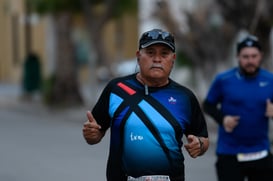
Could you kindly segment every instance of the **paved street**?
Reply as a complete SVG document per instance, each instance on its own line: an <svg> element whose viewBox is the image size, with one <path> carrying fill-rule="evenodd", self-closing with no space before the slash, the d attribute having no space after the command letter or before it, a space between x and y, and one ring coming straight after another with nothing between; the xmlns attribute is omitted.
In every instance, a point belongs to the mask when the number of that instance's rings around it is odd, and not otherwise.
<svg viewBox="0 0 273 181"><path fill-rule="evenodd" d="M35 101L28 103L19 101L17 87L7 87L0 84L0 113L1 117L0 122L0 180L3 181L99 181L105 181L105 174L106 160L108 152L109 135L106 136L101 143L95 146L90 146L86 144L82 137L81 131L82 125L85 120L86 107L58 111L49 109L42 105L39 101ZM215 134L212 134L212 141L210 149L205 156L195 159L190 159L185 151L186 159L186 181L216 181L214 171L214 160L215 162L214 150Z"/></svg>

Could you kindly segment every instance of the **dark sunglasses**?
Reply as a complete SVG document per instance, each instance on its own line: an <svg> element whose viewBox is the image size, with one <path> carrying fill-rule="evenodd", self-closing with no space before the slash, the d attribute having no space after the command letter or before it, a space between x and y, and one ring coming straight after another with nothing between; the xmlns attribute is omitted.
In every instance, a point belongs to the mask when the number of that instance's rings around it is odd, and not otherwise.
<svg viewBox="0 0 273 181"><path fill-rule="evenodd" d="M146 32L144 35L144 37L146 37L148 39L156 40L160 38L161 35L161 39L166 40L168 40L172 42L174 41L174 37L168 32L162 31L148 31L150 32Z"/></svg>

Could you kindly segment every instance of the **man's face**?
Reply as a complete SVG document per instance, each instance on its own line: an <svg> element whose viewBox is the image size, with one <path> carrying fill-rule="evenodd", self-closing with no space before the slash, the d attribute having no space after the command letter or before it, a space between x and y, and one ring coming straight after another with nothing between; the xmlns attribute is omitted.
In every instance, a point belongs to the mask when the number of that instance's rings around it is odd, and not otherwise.
<svg viewBox="0 0 273 181"><path fill-rule="evenodd" d="M155 78L155 79L159 79L164 78L162 79L168 78L172 69L176 55L169 47L163 44L156 44L140 50L136 52L137 56L141 74L142 76L148 79Z"/></svg>
<svg viewBox="0 0 273 181"><path fill-rule="evenodd" d="M257 72L259 67L260 67L262 59L262 54L257 48L253 47L246 47L242 49L241 50L238 55L239 62L239 66L240 66L242 72L246 75L255 75Z"/></svg>

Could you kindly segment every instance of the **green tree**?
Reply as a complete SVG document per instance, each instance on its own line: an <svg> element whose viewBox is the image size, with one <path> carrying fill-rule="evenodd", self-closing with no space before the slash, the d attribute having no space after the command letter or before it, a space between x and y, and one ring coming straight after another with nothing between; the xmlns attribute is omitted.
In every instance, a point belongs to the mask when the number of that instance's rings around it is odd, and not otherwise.
<svg viewBox="0 0 273 181"><path fill-rule="evenodd" d="M69 0L26 0L26 2L31 11L35 11L42 15L51 15L53 18L54 31L56 39L55 41L57 50L55 60L56 58L55 66L56 68L49 88L46 97L46 101L49 105L56 106L69 106L82 105L83 101L82 97L80 93L79 86L77 78L77 68L75 58L74 46L71 37L71 28L73 24L73 14L79 12L80 6L81 8L79 1Z"/></svg>
<svg viewBox="0 0 273 181"><path fill-rule="evenodd" d="M84 15L87 23L89 32L91 36L91 42L95 50L97 59L96 62L104 62L108 60L107 53L103 51L103 43L100 38L102 35L102 30L105 24L110 20L114 18L119 17L124 13L126 9L130 9L135 6L136 1L130 0L129 1L123 0L80 0L26 0L29 6L31 11L35 11L42 15L45 14L50 14L53 18L55 30L56 44L57 51L56 60L56 68L53 80L52 88L48 96L48 101L51 105L72 106L83 104L83 99L80 93L77 75L77 68L75 58L75 51L71 36L73 24L73 17L76 15ZM98 6L103 6L104 11L97 11Z"/></svg>
<svg viewBox="0 0 273 181"><path fill-rule="evenodd" d="M87 28L90 36L90 40L91 46L95 49L96 55L97 60L96 61L97 65L101 65L108 66L111 61L111 59L105 49L103 34L105 25L110 21L114 19L117 23L123 16L130 14L137 14L138 0L111 0L97 1L101 3L96 4L92 4L92 1L88 0L80 0L83 8L83 13L87 24ZM122 32L119 32L117 36L122 36Z"/></svg>

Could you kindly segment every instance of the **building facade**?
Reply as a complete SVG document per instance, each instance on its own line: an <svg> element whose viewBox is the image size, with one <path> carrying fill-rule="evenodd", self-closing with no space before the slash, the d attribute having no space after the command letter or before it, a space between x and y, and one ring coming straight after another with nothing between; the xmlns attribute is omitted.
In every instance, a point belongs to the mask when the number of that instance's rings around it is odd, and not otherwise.
<svg viewBox="0 0 273 181"><path fill-rule="evenodd" d="M24 60L29 50L36 53L40 58L44 78L48 76L54 71L55 62L54 55L56 50L53 48L54 41L54 37L52 17L48 16L40 16L37 14L31 14L27 16L25 11L24 0L0 0L0 49L0 83L13 83L17 84L21 82ZM124 59L129 59L135 56L135 52L137 48L138 30L138 19L137 15L124 16L125 17L118 21L113 21L107 24L105 30L104 35L106 43L106 48L112 57ZM73 37L75 41L75 44L79 50L79 59L89 56L93 50L88 47L87 38L86 34L89 34L84 28L84 21L80 18L76 18L75 27L71 27L73 30ZM121 24L122 26L123 46L117 46L116 31ZM87 63L79 71L82 76L79 76L84 80L88 80L88 64L88 60L82 64ZM123 50L119 51L121 47Z"/></svg>

